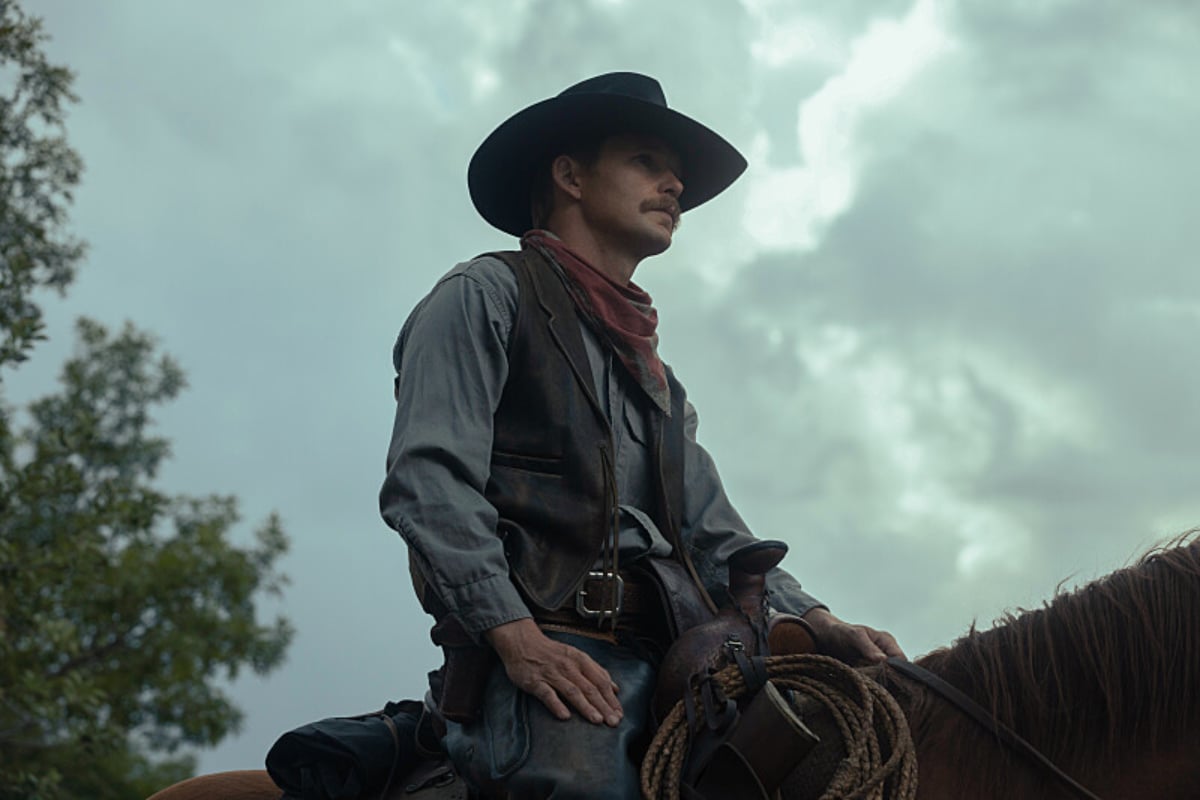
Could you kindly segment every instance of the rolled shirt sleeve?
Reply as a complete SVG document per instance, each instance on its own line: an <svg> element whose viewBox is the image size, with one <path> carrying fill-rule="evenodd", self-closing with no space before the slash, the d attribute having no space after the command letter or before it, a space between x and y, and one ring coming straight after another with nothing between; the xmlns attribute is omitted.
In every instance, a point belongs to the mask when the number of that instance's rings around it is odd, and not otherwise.
<svg viewBox="0 0 1200 800"><path fill-rule="evenodd" d="M690 401L685 404L684 501L683 535L699 575L716 600L723 597L728 585L728 559L738 549L757 540L727 497L712 457L697 441L698 416ZM777 567L768 574L769 604L774 610L800 615L823 604L801 589L800 584L786 571Z"/></svg>
<svg viewBox="0 0 1200 800"><path fill-rule="evenodd" d="M510 270L497 259L486 257L462 264L443 277L409 317L394 348L397 408L380 500L381 515L404 539L430 589L473 637L506 622L532 616L511 580L501 540L495 535L499 514L483 494L489 477L494 418L508 374L507 345L517 305L517 283Z"/></svg>

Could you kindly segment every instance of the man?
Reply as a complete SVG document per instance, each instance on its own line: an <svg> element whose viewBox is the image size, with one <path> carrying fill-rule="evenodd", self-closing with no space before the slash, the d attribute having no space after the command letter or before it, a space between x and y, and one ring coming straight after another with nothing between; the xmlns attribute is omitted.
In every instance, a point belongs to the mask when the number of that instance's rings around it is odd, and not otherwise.
<svg viewBox="0 0 1200 800"><path fill-rule="evenodd" d="M398 407L380 505L384 518L405 539L422 605L438 619L434 640L446 646L447 668L434 687L449 720L444 744L461 773L486 797L638 797L637 760L645 741L655 669L668 642L727 598L729 558L756 541L726 497L711 458L695 441L696 415L678 381L657 356L656 315L649 297L630 280L641 261L668 249L682 213L718 195L747 165L732 145L701 124L669 108L656 80L632 73L613 73L586 80L507 119L477 149L467 174L472 200L485 221L521 239L521 251L485 255L458 266L439 281L406 322L394 350ZM890 634L841 622L777 568L768 576L772 609L805 617L826 652L874 662L901 653Z"/></svg>

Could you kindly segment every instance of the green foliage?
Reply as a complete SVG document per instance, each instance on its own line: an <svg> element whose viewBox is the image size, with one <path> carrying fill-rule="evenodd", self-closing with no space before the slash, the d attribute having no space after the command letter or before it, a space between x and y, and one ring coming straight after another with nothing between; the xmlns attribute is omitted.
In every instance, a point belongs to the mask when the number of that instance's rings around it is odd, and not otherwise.
<svg viewBox="0 0 1200 800"><path fill-rule="evenodd" d="M39 287L63 291L73 278L76 264L83 256L84 246L64 232L68 207L82 171L82 162L64 138L64 106L76 99L71 92L72 74L66 68L49 64L40 46L45 37L39 20L28 18L12 0L0 0L0 368L25 360L35 342L45 337L41 311L31 296Z"/></svg>
<svg viewBox="0 0 1200 800"><path fill-rule="evenodd" d="M215 744L239 726L240 713L213 683L246 667L262 675L280 663L292 633L285 619L258 624L255 598L280 592L284 579L275 568L287 541L274 514L257 529L253 545L239 547L230 537L238 519L236 498L171 496L153 483L170 447L166 439L151 434L151 410L175 397L186 384L179 366L157 353L154 340L129 325L114 335L94 321L79 321L77 350L60 371L61 390L31 403L19 422L0 395L0 800L136 800L192 774L195 760L177 748ZM46 62L40 20L28 18L12 0L0 0L0 371L28 359L36 341L46 338L37 292L68 287L84 247L65 232L66 211L83 166L63 135L63 105L73 100L70 71Z"/></svg>
<svg viewBox="0 0 1200 800"><path fill-rule="evenodd" d="M62 367L61 391L29 405L29 424L4 444L0 505L0 611L0 797L138 797L136 785L187 772L187 762L153 765L142 752L172 752L181 745L213 745L238 726L241 714L212 682L215 676L234 677L245 664L261 675L280 663L292 631L282 618L264 626L256 621L255 598L264 592L278 594L284 580L274 567L287 541L274 515L258 529L253 547L236 547L228 536L239 518L234 497L171 497L151 484L170 447L164 439L148 435L151 408L174 397L184 385L182 373L169 358L156 358L154 340L130 326L113 336L96 322L81 320L77 353Z"/></svg>

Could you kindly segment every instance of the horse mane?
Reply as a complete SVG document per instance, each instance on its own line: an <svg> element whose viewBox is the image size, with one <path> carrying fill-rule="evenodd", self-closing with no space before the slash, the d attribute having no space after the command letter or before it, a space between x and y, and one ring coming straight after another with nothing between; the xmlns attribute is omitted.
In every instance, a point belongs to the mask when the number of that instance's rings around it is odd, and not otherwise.
<svg viewBox="0 0 1200 800"><path fill-rule="evenodd" d="M1200 527L1187 532L1145 554L1136 563L1072 591L1060 591L1040 608L1007 613L988 631L972 628L951 646L927 654L917 662L961 689L1077 779L1114 774L1132 756L1147 755L1177 746L1184 736L1196 737L1200 722ZM980 754L1003 749L955 722L956 733L947 734L946 706L914 694L909 718L915 737L936 737L939 747L960 750L957 757L979 765L978 780L993 787L1013 780L1012 754L1005 752L989 768Z"/></svg>

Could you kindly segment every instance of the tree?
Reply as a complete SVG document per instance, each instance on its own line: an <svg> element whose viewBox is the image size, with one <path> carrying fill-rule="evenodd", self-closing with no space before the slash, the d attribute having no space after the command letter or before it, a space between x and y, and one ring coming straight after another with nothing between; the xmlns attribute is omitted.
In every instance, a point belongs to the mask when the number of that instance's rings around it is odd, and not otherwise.
<svg viewBox="0 0 1200 800"><path fill-rule="evenodd" d="M154 488L151 482L168 451L167 441L147 434L150 407L173 398L183 386L183 374L169 358L156 358L153 340L129 326L115 336L93 321L79 322L79 347L61 371L62 391L31 403L29 424L3 447L4 494L0 500L0 623L5 633L0 643L0 783L15 797L141 798L149 792L136 779L149 773L156 779L185 777L192 765L184 759L157 771L143 753L174 750L182 744L213 745L237 726L241 715L211 681L219 669L232 679L244 664L262 674L280 663L292 631L282 618L263 626L256 621L254 598L262 591L278 593L283 581L273 567L287 545L277 517L260 526L254 547L235 548L228 536L238 517L234 497L172 497Z"/></svg>
<svg viewBox="0 0 1200 800"><path fill-rule="evenodd" d="M50 64L40 46L45 38L39 20L28 18L12 0L0 0L0 85L8 90L0 95L0 307L0 368L23 361L36 341L45 338L42 313L31 297L38 287L64 291L74 277L76 265L84 255L84 246L65 231L68 207L82 171L82 161L66 141L64 129L65 105L76 100L70 89L73 76L68 69Z"/></svg>
<svg viewBox="0 0 1200 800"><path fill-rule="evenodd" d="M153 434L151 411L176 396L186 382L174 361L159 354L153 338L128 324L115 335L95 321L79 320L76 352L62 367L59 391L30 403L21 417L0 397L0 798L91 798L138 799L193 772L195 760L178 754L182 745L213 745L239 726L240 713L214 683L218 677L235 677L243 666L262 674L280 664L292 632L286 620L258 623L256 598L280 591L285 579L275 569L287 543L276 515L259 527L251 546L237 546L231 537L238 519L236 497L170 495L155 486L157 472L170 450L168 440ZM69 71L47 64L39 21L27 18L10 0L0 0L0 76L11 77L12 92L0 98L0 370L16 368L46 334L35 292L68 286L84 248L66 232L66 210L82 164L63 136L63 104L71 100Z"/></svg>

